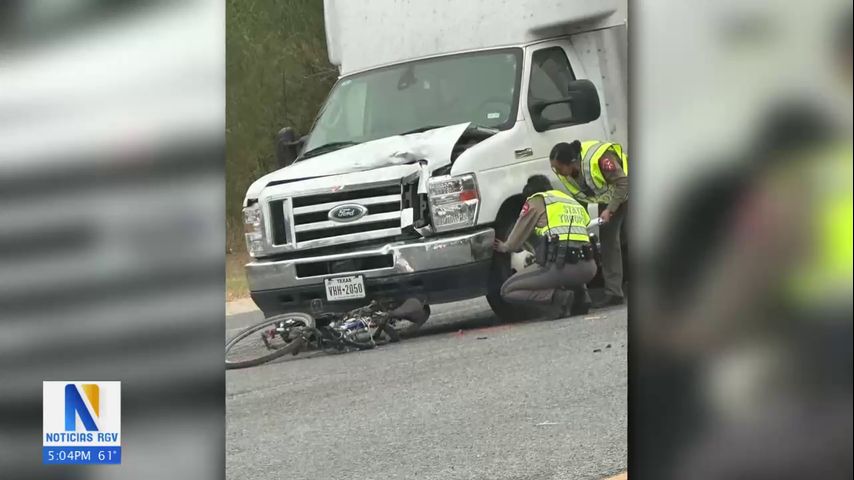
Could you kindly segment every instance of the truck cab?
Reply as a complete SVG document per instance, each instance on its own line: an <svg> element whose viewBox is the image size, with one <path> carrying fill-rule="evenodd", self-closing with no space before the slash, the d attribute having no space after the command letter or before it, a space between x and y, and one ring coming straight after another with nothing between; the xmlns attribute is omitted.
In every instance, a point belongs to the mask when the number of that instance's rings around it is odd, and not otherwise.
<svg viewBox="0 0 854 480"><path fill-rule="evenodd" d="M493 254L492 241L509 233L524 200L520 193L529 175L543 174L553 178L547 155L555 143L577 139L602 139L626 144L626 31L624 2L565 2L560 7L544 1L541 8L503 12L498 19L491 2L374 2L358 11L354 2L325 1L328 51L341 72L310 132L299 140L286 129L278 147L286 166L259 179L250 186L244 201L247 247L253 259L246 268L252 298L267 316L289 311L340 311L376 298L394 303L413 296L431 304L485 296L499 317L511 316L510 307L501 301L498 288L511 272L509 256ZM389 31L391 21L414 28ZM519 16L519 25L505 26L499 22Z"/></svg>

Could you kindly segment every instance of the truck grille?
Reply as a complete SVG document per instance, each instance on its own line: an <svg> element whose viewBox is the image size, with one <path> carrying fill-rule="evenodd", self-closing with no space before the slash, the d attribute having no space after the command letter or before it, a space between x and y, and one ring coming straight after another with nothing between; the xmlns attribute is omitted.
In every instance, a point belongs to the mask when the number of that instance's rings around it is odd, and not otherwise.
<svg viewBox="0 0 854 480"><path fill-rule="evenodd" d="M303 196L295 196L288 200L275 200L270 202L272 237L274 245L285 245L294 240L298 249L310 248L401 235L401 212L404 207L404 187L399 183ZM351 222L334 221L329 218L329 212L339 205L354 204L367 208L367 212L361 217ZM289 200L290 219L286 214Z"/></svg>

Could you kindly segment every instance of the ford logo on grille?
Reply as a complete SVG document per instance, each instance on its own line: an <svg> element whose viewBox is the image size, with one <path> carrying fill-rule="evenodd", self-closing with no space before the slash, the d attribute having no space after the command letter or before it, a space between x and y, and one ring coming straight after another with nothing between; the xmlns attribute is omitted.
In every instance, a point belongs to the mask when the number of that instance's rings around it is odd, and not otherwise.
<svg viewBox="0 0 854 480"><path fill-rule="evenodd" d="M359 204L343 204L331 209L328 214L328 219L339 222L349 222L357 220L367 214L367 208Z"/></svg>

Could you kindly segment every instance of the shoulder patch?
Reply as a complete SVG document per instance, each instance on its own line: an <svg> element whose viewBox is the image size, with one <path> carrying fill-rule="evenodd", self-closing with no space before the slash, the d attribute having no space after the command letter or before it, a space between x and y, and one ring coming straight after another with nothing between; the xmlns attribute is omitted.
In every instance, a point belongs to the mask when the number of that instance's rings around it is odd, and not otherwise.
<svg viewBox="0 0 854 480"><path fill-rule="evenodd" d="M529 212L530 208L530 206L528 202L526 201L523 205L522 210L521 208L520 216L524 216L525 215Z"/></svg>

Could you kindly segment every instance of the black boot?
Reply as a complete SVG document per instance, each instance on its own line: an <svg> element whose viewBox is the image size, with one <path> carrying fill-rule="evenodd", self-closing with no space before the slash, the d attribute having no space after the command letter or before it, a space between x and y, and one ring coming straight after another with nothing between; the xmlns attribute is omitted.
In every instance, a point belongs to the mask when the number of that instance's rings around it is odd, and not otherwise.
<svg viewBox="0 0 854 480"><path fill-rule="evenodd" d="M575 295L572 291L561 289L556 289L553 293L551 305L552 303L553 314L552 319L559 319L569 316L570 309L574 302Z"/></svg>
<svg viewBox="0 0 854 480"><path fill-rule="evenodd" d="M582 288L573 289L574 293L574 300L570 312L570 316L585 315L589 312L592 302L586 288Z"/></svg>

